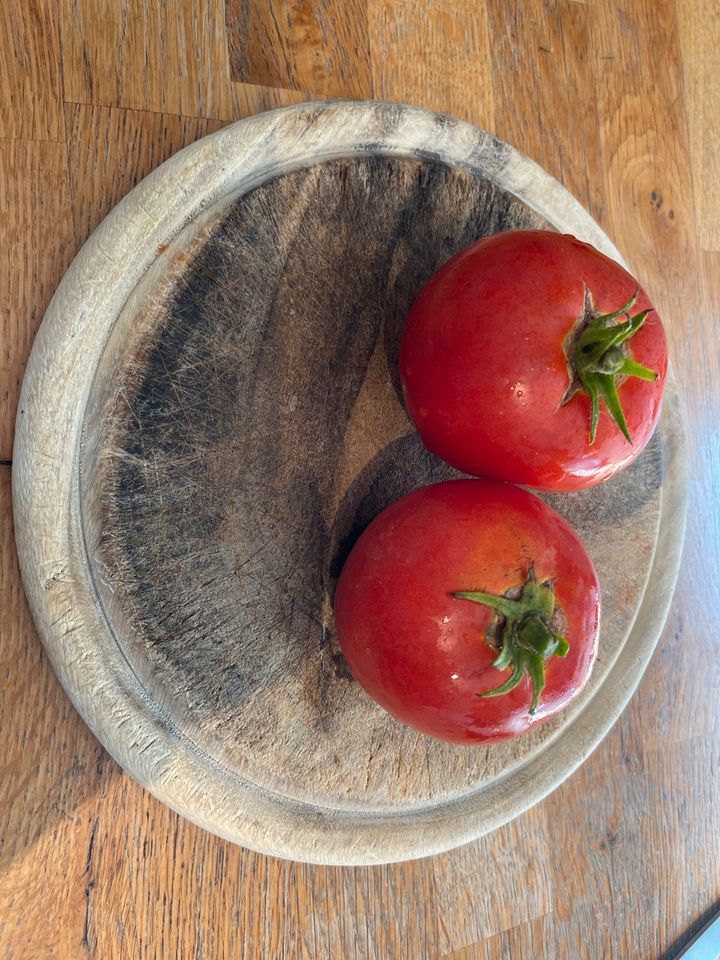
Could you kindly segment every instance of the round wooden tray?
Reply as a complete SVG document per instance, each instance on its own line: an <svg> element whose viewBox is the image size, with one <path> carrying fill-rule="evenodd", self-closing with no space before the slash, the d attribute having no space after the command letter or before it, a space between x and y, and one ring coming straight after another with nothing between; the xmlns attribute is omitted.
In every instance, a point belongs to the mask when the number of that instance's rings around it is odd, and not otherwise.
<svg viewBox="0 0 720 960"><path fill-rule="evenodd" d="M28 366L19 406L13 477L17 539L24 581L39 631L62 683L85 720L119 763L164 802L211 831L263 852L314 862L361 865L424 856L467 841L516 816L559 784L595 747L627 703L656 644L675 579L683 530L686 482L676 389L670 381L660 430L637 464L595 491L548 498L582 535L598 567L605 600L600 652L590 686L565 714L513 742L476 749L437 742L396 723L365 696L347 672L333 631L332 594L341 563L361 529L385 504L418 485L455 474L423 450L402 408L395 367L402 319L424 281L459 248L484 235L520 226L566 230L621 259L589 215L547 174L505 144L466 124L410 107L377 103L325 103L293 107L244 120L186 148L147 178L112 212L79 253L48 309Z"/></svg>

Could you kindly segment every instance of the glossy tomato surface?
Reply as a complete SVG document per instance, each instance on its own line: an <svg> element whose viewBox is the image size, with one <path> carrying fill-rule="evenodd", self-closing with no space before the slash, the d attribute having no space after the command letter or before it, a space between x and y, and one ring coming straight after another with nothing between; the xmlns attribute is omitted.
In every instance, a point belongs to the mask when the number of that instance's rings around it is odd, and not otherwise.
<svg viewBox="0 0 720 960"><path fill-rule="evenodd" d="M421 488L393 503L370 524L353 547L339 578L335 598L336 625L343 651L353 674L370 696L401 721L435 737L468 744L504 739L519 734L560 711L584 687L596 655L601 594L595 569L581 541L566 522L538 498L516 486L485 480L456 480ZM551 581L569 649L565 657L550 656L536 712L531 716L532 683L527 675L511 692L484 699L477 695L498 687L512 672L492 666L498 654L488 640L496 614L487 606L452 596L456 592L480 590L499 595L511 594L525 582L532 567L538 581Z"/></svg>
<svg viewBox="0 0 720 960"><path fill-rule="evenodd" d="M462 471L549 490L574 490L594 485L631 463L647 444L659 416L667 366L667 347L662 322L654 309L623 349L628 357L658 373L654 383L631 376L619 378L616 385L632 442L627 440L602 403L595 442L589 443L591 402L583 391L561 405L570 381L565 339L583 314L586 285L598 313L610 313L621 308L638 291L634 312L651 308L650 301L630 273L592 247L569 236L546 231L512 231L484 239L456 255L424 286L408 317L401 342L400 371L407 407L426 447Z"/></svg>

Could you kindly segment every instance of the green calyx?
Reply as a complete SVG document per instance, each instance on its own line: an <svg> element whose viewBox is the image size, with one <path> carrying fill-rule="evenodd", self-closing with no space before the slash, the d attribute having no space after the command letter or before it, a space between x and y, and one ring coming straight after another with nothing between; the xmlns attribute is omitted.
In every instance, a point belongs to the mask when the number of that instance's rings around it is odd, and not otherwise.
<svg viewBox="0 0 720 960"><path fill-rule="evenodd" d="M619 310L605 314L595 312L591 291L585 286L584 310L582 314L567 336L564 346L571 381L560 402L561 407L581 391L587 394L591 401L590 443L594 443L599 419L601 397L611 416L627 440L632 443L617 389L620 378L632 376L649 381L657 380L658 373L634 361L628 354L628 342L643 325L651 309L644 310L631 317L631 312L637 300L638 291ZM624 321L617 321L621 317L627 317Z"/></svg>
<svg viewBox="0 0 720 960"><path fill-rule="evenodd" d="M546 665L551 656L566 657L569 647L561 632L564 627L564 613L555 603L554 580L538 581L532 564L523 584L501 596L477 591L452 593L453 597L479 603L491 608L498 614L497 628L499 653L492 665L499 670L513 669L507 680L492 690L476 695L481 698L495 697L507 693L516 687L526 674L531 678L533 692L529 713L535 714L545 682Z"/></svg>

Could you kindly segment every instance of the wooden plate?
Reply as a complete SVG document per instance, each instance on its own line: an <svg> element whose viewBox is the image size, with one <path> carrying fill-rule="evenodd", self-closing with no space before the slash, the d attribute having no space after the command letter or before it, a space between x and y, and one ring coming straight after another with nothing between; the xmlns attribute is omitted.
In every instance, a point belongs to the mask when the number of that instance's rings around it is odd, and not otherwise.
<svg viewBox="0 0 720 960"><path fill-rule="evenodd" d="M27 593L50 660L78 710L117 761L160 799L211 831L255 849L300 860L342 864L375 863L428 855L472 839L517 815L559 784L602 738L633 692L657 640L675 578L683 528L686 483L676 391L670 382L660 431L635 466L593 492L548 498L583 536L599 570L605 599L600 654L589 688L564 716L511 743L477 749L443 744L399 725L370 701L348 674L334 635L331 601L335 578L358 531L388 502L418 485L455 474L421 447L400 402L395 361L401 324L421 284L456 250L483 235L516 227L550 227L573 233L619 259L618 253L585 211L548 175L503 143L468 125L413 108L379 103L305 104L241 121L183 150L141 183L107 218L79 254L52 300L32 353L20 400L13 475L18 548Z"/></svg>

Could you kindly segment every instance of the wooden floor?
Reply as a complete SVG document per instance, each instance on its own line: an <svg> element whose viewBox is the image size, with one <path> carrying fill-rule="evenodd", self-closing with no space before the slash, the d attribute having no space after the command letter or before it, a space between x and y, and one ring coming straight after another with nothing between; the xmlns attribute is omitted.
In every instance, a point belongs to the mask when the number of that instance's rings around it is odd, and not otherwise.
<svg viewBox="0 0 720 960"><path fill-rule="evenodd" d="M159 958L331 958L335 960L484 960L488 958L671 958L720 904L720 509L717 504L720 469L720 4L710 0L327 0L5 0L0 6L0 524L0 765L0 956L3 960ZM122 773L80 721L48 666L30 619L19 578L12 539L10 470L16 398L28 351L53 290L79 247L109 209L141 178L178 148L234 119L281 104L334 95L401 100L449 112L497 133L542 164L584 203L628 258L667 322L687 417L692 485L685 557L671 614L656 655L623 717L589 761L545 802L498 832L455 852L421 862L370 869L317 868L272 860L220 842L168 811Z"/></svg>

